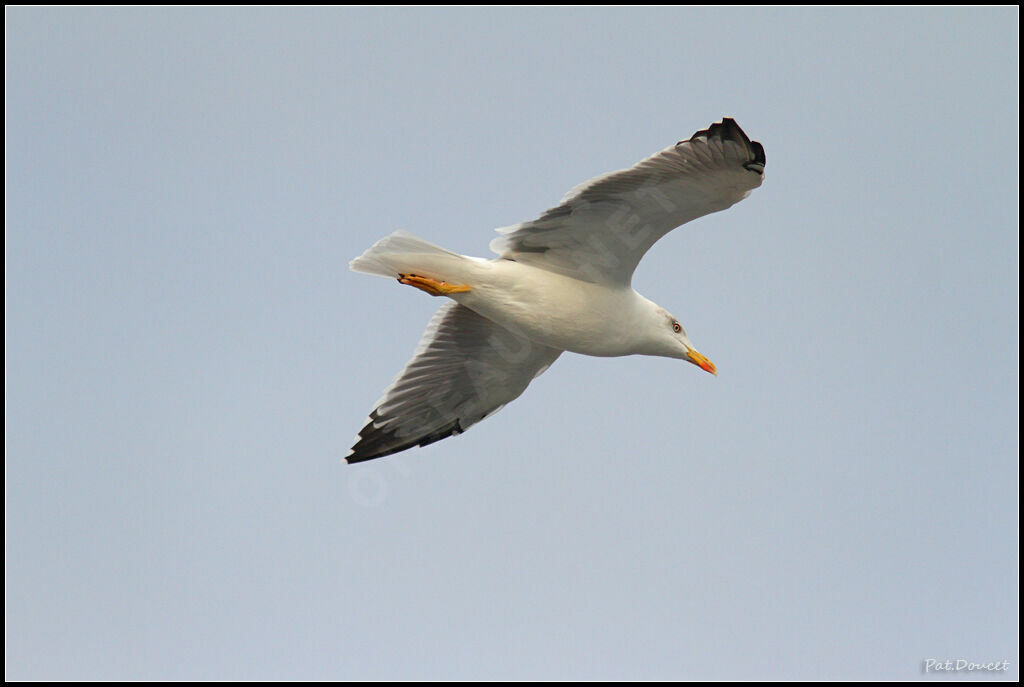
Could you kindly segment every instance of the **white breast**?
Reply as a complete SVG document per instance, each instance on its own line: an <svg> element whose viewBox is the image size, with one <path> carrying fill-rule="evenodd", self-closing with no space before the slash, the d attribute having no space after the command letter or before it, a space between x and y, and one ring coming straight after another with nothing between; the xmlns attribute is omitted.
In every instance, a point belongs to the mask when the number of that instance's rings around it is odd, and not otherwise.
<svg viewBox="0 0 1024 687"><path fill-rule="evenodd" d="M631 288L586 282L510 260L499 259L490 261L474 261L475 273L468 281L472 288L470 292L454 295L455 300L516 333L546 346L593 356L619 356L634 353L637 341L630 334L638 329L644 299Z"/></svg>

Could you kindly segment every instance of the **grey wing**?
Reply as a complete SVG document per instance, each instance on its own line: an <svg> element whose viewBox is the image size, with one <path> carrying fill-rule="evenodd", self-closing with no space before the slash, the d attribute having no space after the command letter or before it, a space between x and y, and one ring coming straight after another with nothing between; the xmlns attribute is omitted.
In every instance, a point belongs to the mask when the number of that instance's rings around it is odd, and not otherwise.
<svg viewBox="0 0 1024 687"><path fill-rule="evenodd" d="M707 214L726 209L741 200L762 183L766 158L761 143L750 141L734 120L726 118L715 124L625 170L602 175L572 189L558 206L547 211L538 219L498 230L503 235L491 242L491 247L499 256L591 282L629 285L639 260L656 241L677 226Z"/></svg>
<svg viewBox="0 0 1024 687"><path fill-rule="evenodd" d="M519 396L534 378L549 367L563 351L537 344L455 302L443 305L429 323L413 357L376 404L345 461L353 463L388 455L419 445L423 446L462 432Z"/></svg>

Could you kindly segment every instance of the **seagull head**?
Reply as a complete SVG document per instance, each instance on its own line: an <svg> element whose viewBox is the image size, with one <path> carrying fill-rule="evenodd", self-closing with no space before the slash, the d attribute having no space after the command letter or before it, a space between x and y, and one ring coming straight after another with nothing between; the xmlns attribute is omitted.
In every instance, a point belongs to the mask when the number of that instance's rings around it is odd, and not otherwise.
<svg viewBox="0 0 1024 687"><path fill-rule="evenodd" d="M716 367L709 359L697 351L690 340L680 322L668 312L659 307L657 311L657 315L655 327L658 332L657 355L683 359L714 375L717 375Z"/></svg>

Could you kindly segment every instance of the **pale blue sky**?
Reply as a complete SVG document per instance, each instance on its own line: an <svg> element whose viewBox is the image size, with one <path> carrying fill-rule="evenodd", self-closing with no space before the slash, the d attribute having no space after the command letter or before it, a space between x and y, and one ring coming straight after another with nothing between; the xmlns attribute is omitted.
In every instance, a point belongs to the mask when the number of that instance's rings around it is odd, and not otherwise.
<svg viewBox="0 0 1024 687"><path fill-rule="evenodd" d="M1018 679L1019 11L1015 8L925 9L14 9L5 10L6 678L27 679L921 678L925 658L1012 662L1001 678ZM357 467L339 463L375 399L408 358L438 302L414 290L347 270L347 262L383 235L402 228L456 251L486 257L493 228L532 218L585 178L626 166L724 117L731 116L767 151L766 183L745 202L671 233L642 261L633 285L680 317L695 344L719 366L717 379L677 360L564 356L516 402L459 437Z"/></svg>

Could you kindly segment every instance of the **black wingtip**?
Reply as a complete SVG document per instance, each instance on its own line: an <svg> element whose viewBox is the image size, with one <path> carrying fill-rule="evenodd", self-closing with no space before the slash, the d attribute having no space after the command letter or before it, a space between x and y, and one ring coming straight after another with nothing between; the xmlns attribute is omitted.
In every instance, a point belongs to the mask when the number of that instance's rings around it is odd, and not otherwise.
<svg viewBox="0 0 1024 687"><path fill-rule="evenodd" d="M766 163L766 159L764 149L761 143L756 141L752 142L753 149L754 147L756 161L764 166Z"/></svg>
<svg viewBox="0 0 1024 687"><path fill-rule="evenodd" d="M711 125L707 129L696 132L689 140L701 138L708 140L729 140L739 144L747 149L749 158L744 164L745 169L762 174L766 163L764 148L760 142L750 140L733 118L723 117L722 121ZM687 141L679 141L684 144Z"/></svg>
<svg viewBox="0 0 1024 687"><path fill-rule="evenodd" d="M423 447L451 436L460 434L464 431L458 418L451 421L431 431L412 439L402 440L398 439L396 432L376 427L374 423L379 417L376 410L371 413L368 424L360 431L358 440L352 448L350 454L345 458L345 462L349 464L358 463L390 455L418 446Z"/></svg>

